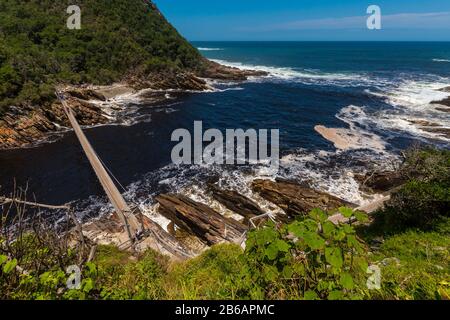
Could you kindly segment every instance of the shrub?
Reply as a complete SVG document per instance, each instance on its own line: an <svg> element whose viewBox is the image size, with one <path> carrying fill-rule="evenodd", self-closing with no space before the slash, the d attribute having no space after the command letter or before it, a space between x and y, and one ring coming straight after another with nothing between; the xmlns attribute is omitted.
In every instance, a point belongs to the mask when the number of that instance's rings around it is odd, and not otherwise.
<svg viewBox="0 0 450 320"><path fill-rule="evenodd" d="M294 222L286 226L280 226L270 223L263 228L249 233L245 255L246 265L243 270L242 277L244 286L241 291L247 298L258 299L361 299L365 294L360 275L366 272L368 266L365 256L365 246L357 237L353 226L349 224L335 225L327 220L328 215L320 210L313 210L305 220ZM362 221L366 221L366 216L361 213L355 213L350 209L341 208L341 212L350 218L355 217Z"/></svg>
<svg viewBox="0 0 450 320"><path fill-rule="evenodd" d="M450 151L429 149L423 150L413 149L408 152L405 163L401 170L411 180L398 191L393 193L391 201L388 202L385 208L377 216L376 226L380 229L387 231L400 231L409 228L431 229L441 218L450 216Z"/></svg>

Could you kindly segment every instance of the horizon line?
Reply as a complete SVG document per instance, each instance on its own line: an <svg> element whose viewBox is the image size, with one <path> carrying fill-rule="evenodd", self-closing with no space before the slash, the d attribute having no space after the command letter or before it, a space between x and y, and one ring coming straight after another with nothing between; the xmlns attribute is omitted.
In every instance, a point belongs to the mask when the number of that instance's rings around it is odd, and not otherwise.
<svg viewBox="0 0 450 320"><path fill-rule="evenodd" d="M450 42L450 40L187 40L190 42Z"/></svg>

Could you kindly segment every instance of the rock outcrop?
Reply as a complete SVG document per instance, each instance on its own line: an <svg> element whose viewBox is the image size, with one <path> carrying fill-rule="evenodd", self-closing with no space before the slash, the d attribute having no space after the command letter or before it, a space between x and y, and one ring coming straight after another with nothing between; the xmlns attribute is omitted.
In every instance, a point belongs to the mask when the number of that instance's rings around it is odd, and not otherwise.
<svg viewBox="0 0 450 320"><path fill-rule="evenodd" d="M284 210L289 216L294 217L298 215L304 214L315 208L320 208L320 209L332 212L342 206L356 207L355 205L333 196L323 192L317 191L290 181L283 181L279 180L275 181L267 180L255 180L252 185L253 190L261 195L265 199L275 204Z"/></svg>
<svg viewBox="0 0 450 320"><path fill-rule="evenodd" d="M448 97L444 99L439 101L432 101L431 104L443 105L444 106L450 107L450 97Z"/></svg>
<svg viewBox="0 0 450 320"><path fill-rule="evenodd" d="M237 192L238 191L220 189L216 186L211 186L211 192L214 199L219 202L223 205L228 209L244 217L244 221L247 221L252 218L261 215L265 212L253 201Z"/></svg>
<svg viewBox="0 0 450 320"><path fill-rule="evenodd" d="M248 79L248 77L257 77L266 76L269 74L265 71L249 70L244 70L237 68L232 67L224 66L218 63L212 61L206 60L204 64L205 66L204 70L199 72L199 76L206 78L222 80L237 81L243 81Z"/></svg>
<svg viewBox="0 0 450 320"><path fill-rule="evenodd" d="M233 219L224 217L217 212L206 205L194 201L182 195L164 194L155 198L159 205L159 213L173 222L179 227L188 232L196 236L209 245L213 245L223 242L232 242L236 243L240 241L247 229L247 227Z"/></svg>
<svg viewBox="0 0 450 320"><path fill-rule="evenodd" d="M227 67L205 59L204 67L201 71L193 72L161 72L148 75L136 75L126 76L122 86L111 86L111 92L120 92L120 88L126 92L134 90L148 89L155 90L152 94L150 90L146 95L151 95L151 101L155 104L164 99L164 90L193 91L208 91L213 89L204 78L232 81L244 81L250 76L263 76L268 73L259 71L243 70ZM60 131L60 127L68 127L68 122L58 101L47 105L39 106L26 106L10 107L0 119L0 149L5 149L26 147L45 140L49 134ZM105 101L113 97L107 89L95 90L86 85L76 88L70 88L65 91L66 95L71 97L69 102L74 110L78 121L82 125L96 125L111 122L97 105L88 102L92 100ZM105 90L105 94L100 91Z"/></svg>
<svg viewBox="0 0 450 320"><path fill-rule="evenodd" d="M62 127L70 127L62 107L58 101L49 105L38 108L28 107L11 107L3 116L0 120L0 149L24 147L31 145L44 140L51 134L62 130ZM81 125L94 125L107 123L109 120L98 106L76 98L69 98L68 101L73 109L77 119Z"/></svg>
<svg viewBox="0 0 450 320"><path fill-rule="evenodd" d="M369 173L362 175L355 175L355 179L360 183L360 188L364 191L379 193L387 192L405 183L407 179L403 173L396 171L385 171L383 172L377 172Z"/></svg>

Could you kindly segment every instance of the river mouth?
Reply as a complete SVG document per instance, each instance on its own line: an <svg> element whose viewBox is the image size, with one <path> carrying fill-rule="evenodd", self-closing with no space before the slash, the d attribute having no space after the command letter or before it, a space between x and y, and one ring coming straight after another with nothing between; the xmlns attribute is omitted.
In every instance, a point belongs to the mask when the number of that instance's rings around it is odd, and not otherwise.
<svg viewBox="0 0 450 320"><path fill-rule="evenodd" d="M427 73L426 77L412 72L404 74L355 70L301 70L296 66L278 66L274 63L262 66L253 61L247 68L258 68L269 72L269 76L238 83L214 83L216 91L201 93L168 93L165 101L157 105L138 104L130 102L117 125L105 125L84 130L96 151L123 187L126 200L140 205L142 210L163 224L168 223L156 214L154 196L169 192L184 194L195 200L205 203L225 214L232 214L208 196L207 184L214 183L224 188L236 190L259 203L267 211L280 210L267 203L250 189L251 182L258 178L282 178L295 180L357 204L369 201L370 197L360 191L353 174L375 167L391 170L400 159L399 151L415 143L427 144L449 149L449 139L437 133L422 131L413 121L423 119L448 128L448 114L434 109L429 102L449 95L437 90L450 83L449 78L441 74ZM112 210L74 134L69 131L56 141L27 149L0 151L0 190L2 194L10 194L14 186L28 186L28 195L43 203L56 204L72 203L79 217L87 220ZM185 128L193 133L194 121L202 121L204 130L214 128L223 132L227 129L280 129L280 170L274 175L264 164L239 166L223 165L189 165L177 166L171 163L171 151L175 144L170 138L174 129ZM351 135L363 135L365 144L347 150L338 150L314 130L317 125L348 130ZM208 51L212 55L223 55L232 49L223 46L213 46L224 50ZM223 56L215 56L223 63L236 64L225 60ZM260 60L269 60L270 51ZM376 149L370 142L376 138ZM239 55L246 49L238 48Z"/></svg>

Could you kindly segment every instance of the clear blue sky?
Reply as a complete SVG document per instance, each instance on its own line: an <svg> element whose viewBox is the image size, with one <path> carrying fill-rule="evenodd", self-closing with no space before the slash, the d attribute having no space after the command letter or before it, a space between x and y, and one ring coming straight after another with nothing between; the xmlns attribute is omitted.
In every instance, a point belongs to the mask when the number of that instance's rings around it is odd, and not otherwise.
<svg viewBox="0 0 450 320"><path fill-rule="evenodd" d="M203 40L315 40L427 40L450 41L450 0L375 0L371 1L357 0L154 0L162 12L175 27L190 41ZM367 7L373 4L380 6L382 13L382 30L370 30L366 28Z"/></svg>

